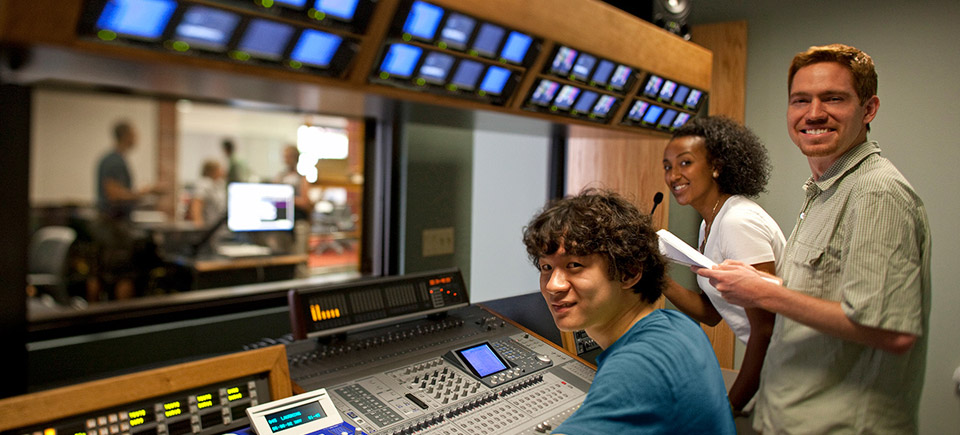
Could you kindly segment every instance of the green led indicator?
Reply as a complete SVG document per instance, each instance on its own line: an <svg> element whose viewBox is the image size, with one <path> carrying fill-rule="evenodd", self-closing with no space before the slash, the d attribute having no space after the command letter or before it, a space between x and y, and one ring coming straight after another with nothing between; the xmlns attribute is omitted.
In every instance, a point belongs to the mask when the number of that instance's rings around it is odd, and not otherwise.
<svg viewBox="0 0 960 435"><path fill-rule="evenodd" d="M443 49L447 49L447 43L442 41L441 41L437 44L439 48Z"/></svg>
<svg viewBox="0 0 960 435"><path fill-rule="evenodd" d="M190 47L189 44L183 41L176 41L172 43L172 48L177 51L182 52L188 51Z"/></svg>
<svg viewBox="0 0 960 435"><path fill-rule="evenodd" d="M386 72L381 72L379 75L380 78L385 80L389 78L390 74Z"/></svg>
<svg viewBox="0 0 960 435"><path fill-rule="evenodd" d="M592 86L596 86L596 82L592 80L588 83Z"/></svg>
<svg viewBox="0 0 960 435"><path fill-rule="evenodd" d="M579 112L576 110L572 110L571 113L573 115L577 115Z"/></svg>
<svg viewBox="0 0 960 435"><path fill-rule="evenodd" d="M554 105L550 107L550 111L555 112L558 110L558 107Z"/></svg>
<svg viewBox="0 0 960 435"><path fill-rule="evenodd" d="M470 55L475 57L479 55L479 53L475 50L470 50L469 53Z"/></svg>
<svg viewBox="0 0 960 435"><path fill-rule="evenodd" d="M402 36L402 40L408 42L412 40L412 35L408 33L404 33Z"/></svg>
<svg viewBox="0 0 960 435"><path fill-rule="evenodd" d="M230 56L236 60L245 61L249 60L251 57L249 53L242 51L236 50L230 52Z"/></svg>
<svg viewBox="0 0 960 435"><path fill-rule="evenodd" d="M274 3L274 1L272 0L261 0L261 3L263 7L268 8L272 7Z"/></svg>
<svg viewBox="0 0 960 435"><path fill-rule="evenodd" d="M303 66L302 62L294 60L292 60L289 62L289 66L295 69L299 69Z"/></svg>
<svg viewBox="0 0 960 435"><path fill-rule="evenodd" d="M504 58L500 58L499 60L501 64L507 64L507 60Z"/></svg>
<svg viewBox="0 0 960 435"><path fill-rule="evenodd" d="M568 76L569 81L570 80L574 80L576 79L574 75L572 74Z"/></svg>
<svg viewBox="0 0 960 435"><path fill-rule="evenodd" d="M420 86L424 86L426 83L425 79L421 78L419 78L416 80L416 84Z"/></svg>
<svg viewBox="0 0 960 435"><path fill-rule="evenodd" d="M608 89L606 90L613 91L613 89L612 85L608 85L606 88Z"/></svg>
<svg viewBox="0 0 960 435"><path fill-rule="evenodd" d="M448 84L447 87L448 90L453 91L455 91L459 88L454 84Z"/></svg>
<svg viewBox="0 0 960 435"><path fill-rule="evenodd" d="M478 90L478 95L481 96L486 96L486 91L482 90L480 90L479 92Z"/></svg>
<svg viewBox="0 0 960 435"><path fill-rule="evenodd" d="M108 30L103 29L103 30L98 31L97 35L100 39L105 41L109 41L113 40L117 38L117 34L115 32Z"/></svg>
<svg viewBox="0 0 960 435"><path fill-rule="evenodd" d="M596 115L591 113L589 116L589 118L594 119L596 118Z"/></svg>
<svg viewBox="0 0 960 435"><path fill-rule="evenodd" d="M318 11L315 17L316 20L321 21L325 19L325 13L321 11Z"/></svg>

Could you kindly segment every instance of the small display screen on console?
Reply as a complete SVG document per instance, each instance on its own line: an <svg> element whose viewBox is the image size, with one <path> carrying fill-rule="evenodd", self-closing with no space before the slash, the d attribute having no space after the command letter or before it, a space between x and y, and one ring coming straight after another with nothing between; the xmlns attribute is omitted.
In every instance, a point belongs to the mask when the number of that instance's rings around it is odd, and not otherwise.
<svg viewBox="0 0 960 435"><path fill-rule="evenodd" d="M477 345L455 351L465 365L472 373L481 378L500 372L509 368L507 362L495 352L489 343L485 342Z"/></svg>

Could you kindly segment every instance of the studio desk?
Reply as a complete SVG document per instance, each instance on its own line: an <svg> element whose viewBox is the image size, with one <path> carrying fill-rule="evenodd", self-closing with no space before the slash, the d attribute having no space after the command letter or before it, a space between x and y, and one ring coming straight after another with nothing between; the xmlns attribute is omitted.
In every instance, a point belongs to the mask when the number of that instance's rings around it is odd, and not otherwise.
<svg viewBox="0 0 960 435"><path fill-rule="evenodd" d="M249 351L90 383L0 401L0 431L33 435L168 435L238 433L253 434L245 409L323 387L343 420L342 425L315 434L547 434L581 405L596 372L592 366L538 335L482 306L470 305L460 273L456 269L436 272L293 290L289 294L293 338L271 346L251 345ZM290 435L303 435L290 428Z"/></svg>

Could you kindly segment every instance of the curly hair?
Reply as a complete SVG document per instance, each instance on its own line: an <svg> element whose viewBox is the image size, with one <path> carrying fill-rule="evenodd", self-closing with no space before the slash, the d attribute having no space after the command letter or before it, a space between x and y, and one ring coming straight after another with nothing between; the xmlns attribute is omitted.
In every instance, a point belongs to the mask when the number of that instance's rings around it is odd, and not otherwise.
<svg viewBox="0 0 960 435"><path fill-rule="evenodd" d="M694 119L674 131L673 138L686 137L699 137L703 139L710 164L720 172L716 180L721 193L754 197L765 191L771 168L765 147L758 137L749 129L730 119L722 116L708 116Z"/></svg>
<svg viewBox="0 0 960 435"><path fill-rule="evenodd" d="M633 204L612 191L591 188L582 191L579 195L552 201L524 227L523 240L529 257L535 267L539 268L539 259L557 252L562 247L568 255L583 256L595 254L605 255L608 260L608 278L615 280L640 274L642 278L631 288L647 302L652 303L660 297L665 283L665 260L659 251L658 239L649 216L640 212Z"/></svg>

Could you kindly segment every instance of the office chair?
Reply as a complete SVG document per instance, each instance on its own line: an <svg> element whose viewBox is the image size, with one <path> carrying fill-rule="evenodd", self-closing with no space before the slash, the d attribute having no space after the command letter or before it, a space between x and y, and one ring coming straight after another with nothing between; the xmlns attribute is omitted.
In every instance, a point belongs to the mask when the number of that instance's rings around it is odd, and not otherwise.
<svg viewBox="0 0 960 435"><path fill-rule="evenodd" d="M62 226L48 226L38 229L32 236L28 251L28 283L36 288L39 293L50 295L57 303L66 305L70 303L70 296L67 289L68 253L77 236L76 230Z"/></svg>

